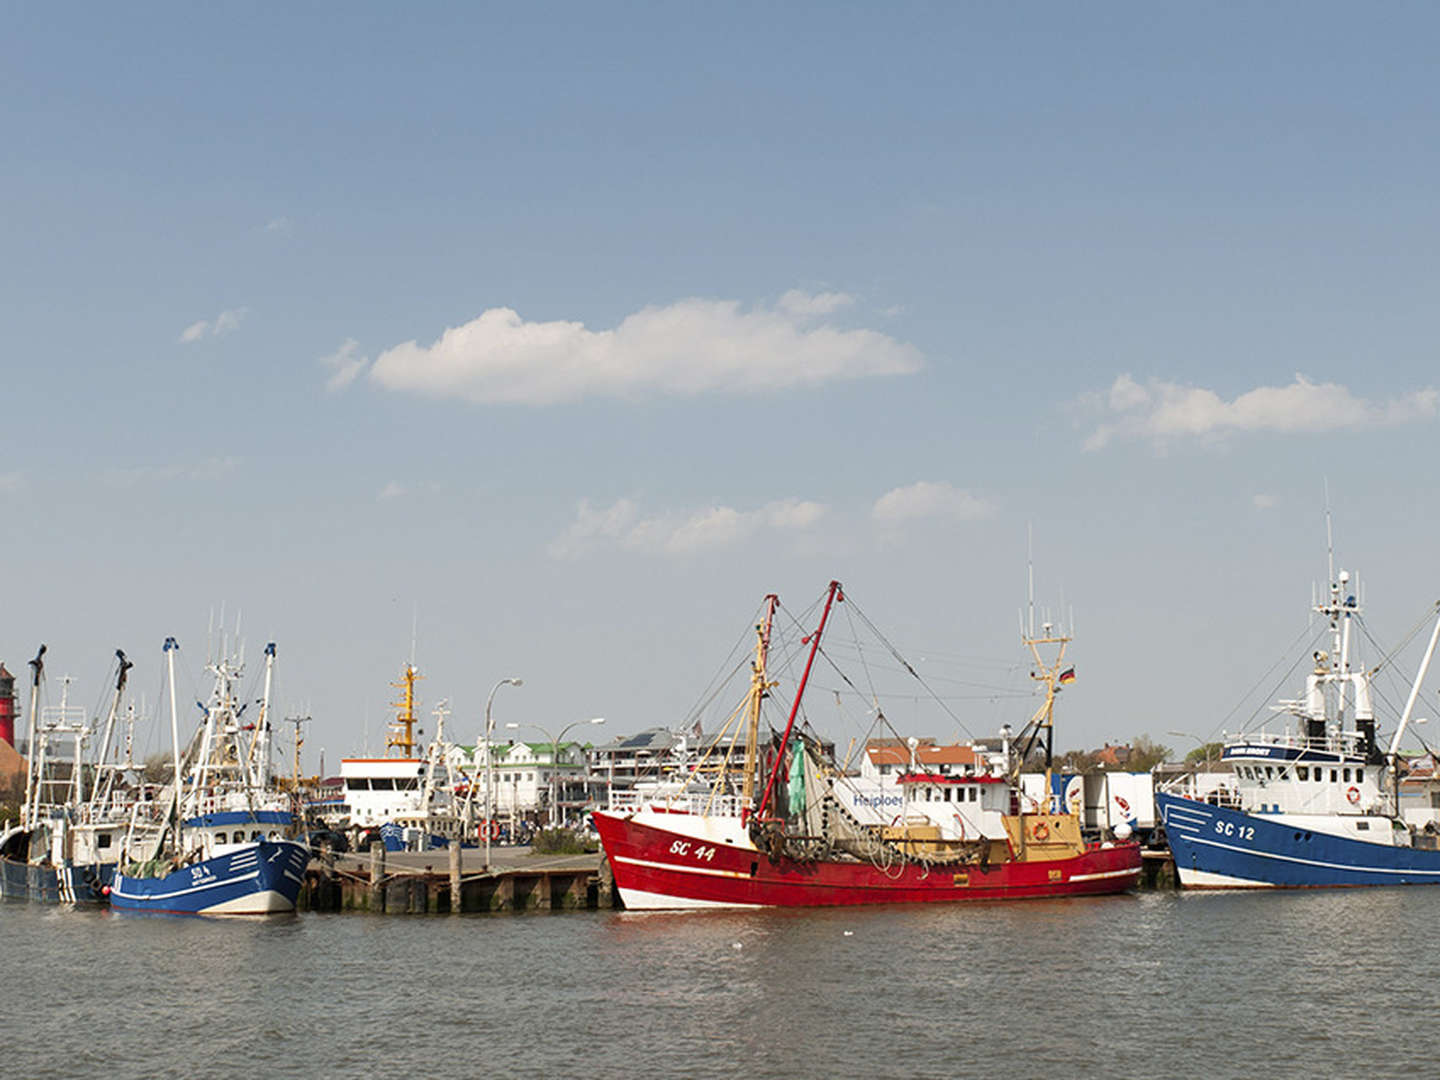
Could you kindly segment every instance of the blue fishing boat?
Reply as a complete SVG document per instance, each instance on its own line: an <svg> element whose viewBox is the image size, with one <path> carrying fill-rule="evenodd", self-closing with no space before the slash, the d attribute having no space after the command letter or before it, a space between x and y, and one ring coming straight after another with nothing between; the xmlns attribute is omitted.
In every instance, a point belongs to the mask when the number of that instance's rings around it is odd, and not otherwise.
<svg viewBox="0 0 1440 1080"><path fill-rule="evenodd" d="M212 849L214 854L177 867L169 860L132 867L115 874L109 892L110 905L118 910L207 915L235 914L262 915L294 911L310 855L308 848L294 841L265 839Z"/></svg>
<svg viewBox="0 0 1440 1080"><path fill-rule="evenodd" d="M1234 770L1234 786L1203 794L1187 786L1186 778L1156 793L1157 810L1164 825L1181 884L1187 888L1256 888L1440 884L1440 852L1434 831L1403 817L1399 800L1404 768L1399 749L1440 635L1440 604L1435 605L1436 625L1387 748L1378 744L1372 678L1392 660L1388 655L1370 667L1358 661L1361 613L1347 572L1332 573L1328 596L1312 609L1325 620L1322 637L1314 649L1303 695L1272 707L1295 718L1291 729L1278 734L1250 733L1225 740L1221 756Z"/></svg>
<svg viewBox="0 0 1440 1080"><path fill-rule="evenodd" d="M275 653L274 644L266 645L265 685L260 713L252 724L244 721L245 706L237 689L244 662L221 659L208 665L216 684L198 729L182 751L175 697L174 664L178 646L172 637L164 644L169 667L172 738L175 748L167 827L157 844L127 844L132 856L115 872L108 896L116 910L211 915L264 915L294 911L310 855L308 847L290 839L296 828L290 797L270 784L269 703Z"/></svg>

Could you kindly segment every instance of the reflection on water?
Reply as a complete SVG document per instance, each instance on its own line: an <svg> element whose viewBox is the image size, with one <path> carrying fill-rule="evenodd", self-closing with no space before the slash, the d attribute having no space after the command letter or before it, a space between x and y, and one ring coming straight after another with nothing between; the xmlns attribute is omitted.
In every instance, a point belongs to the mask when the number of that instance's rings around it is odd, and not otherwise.
<svg viewBox="0 0 1440 1080"><path fill-rule="evenodd" d="M35 1078L340 1074L758 1077L887 1076L1399 1076L1429 1060L1426 1032L1436 1001L1426 931L1440 913L1440 888L1251 894L1152 894L1084 900L834 910L633 914L612 912L424 918L316 915L257 921L149 918L11 904L0 909L8 978L0 1075Z"/></svg>

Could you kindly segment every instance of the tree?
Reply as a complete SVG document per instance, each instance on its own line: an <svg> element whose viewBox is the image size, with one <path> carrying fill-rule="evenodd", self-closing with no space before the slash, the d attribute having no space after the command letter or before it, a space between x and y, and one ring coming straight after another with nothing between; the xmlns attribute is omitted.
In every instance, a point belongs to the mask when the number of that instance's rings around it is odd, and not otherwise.
<svg viewBox="0 0 1440 1080"><path fill-rule="evenodd" d="M1069 773L1083 774L1093 771L1096 766L1095 758L1093 752L1078 750L1071 750L1055 757L1055 767L1057 771Z"/></svg>
<svg viewBox="0 0 1440 1080"><path fill-rule="evenodd" d="M1149 772L1156 766L1170 760L1173 755L1172 749L1151 739L1148 735L1141 733L1132 742L1130 756L1126 766L1127 771L1136 772Z"/></svg>
<svg viewBox="0 0 1440 1080"><path fill-rule="evenodd" d="M148 756L145 760L143 770L143 778L147 783L158 784L169 782L173 774L173 759L162 750Z"/></svg>
<svg viewBox="0 0 1440 1080"><path fill-rule="evenodd" d="M1224 744L1220 742L1211 742L1196 747L1188 752L1184 760L1187 765L1196 765L1219 761Z"/></svg>

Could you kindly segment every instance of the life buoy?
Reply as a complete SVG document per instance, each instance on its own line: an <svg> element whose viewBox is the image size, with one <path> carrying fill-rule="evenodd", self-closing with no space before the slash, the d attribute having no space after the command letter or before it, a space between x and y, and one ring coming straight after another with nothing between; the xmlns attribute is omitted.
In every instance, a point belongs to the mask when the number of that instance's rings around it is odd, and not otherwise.
<svg viewBox="0 0 1440 1080"><path fill-rule="evenodd" d="M1046 823L1042 821L1035 826L1032 832L1033 839L1037 841L1042 842L1048 838L1050 830Z"/></svg>
<svg viewBox="0 0 1440 1080"><path fill-rule="evenodd" d="M1361 794L1359 788L1352 785L1347 790L1346 794L1347 798L1352 805L1359 805L1361 798Z"/></svg>

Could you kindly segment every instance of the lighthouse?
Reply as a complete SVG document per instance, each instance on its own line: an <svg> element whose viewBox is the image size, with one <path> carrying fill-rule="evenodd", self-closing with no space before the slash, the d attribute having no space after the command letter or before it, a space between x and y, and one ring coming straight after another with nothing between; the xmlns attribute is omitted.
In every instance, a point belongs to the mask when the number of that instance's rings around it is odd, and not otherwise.
<svg viewBox="0 0 1440 1080"><path fill-rule="evenodd" d="M13 749L15 745L15 706L14 677L0 662L0 739L8 743Z"/></svg>

